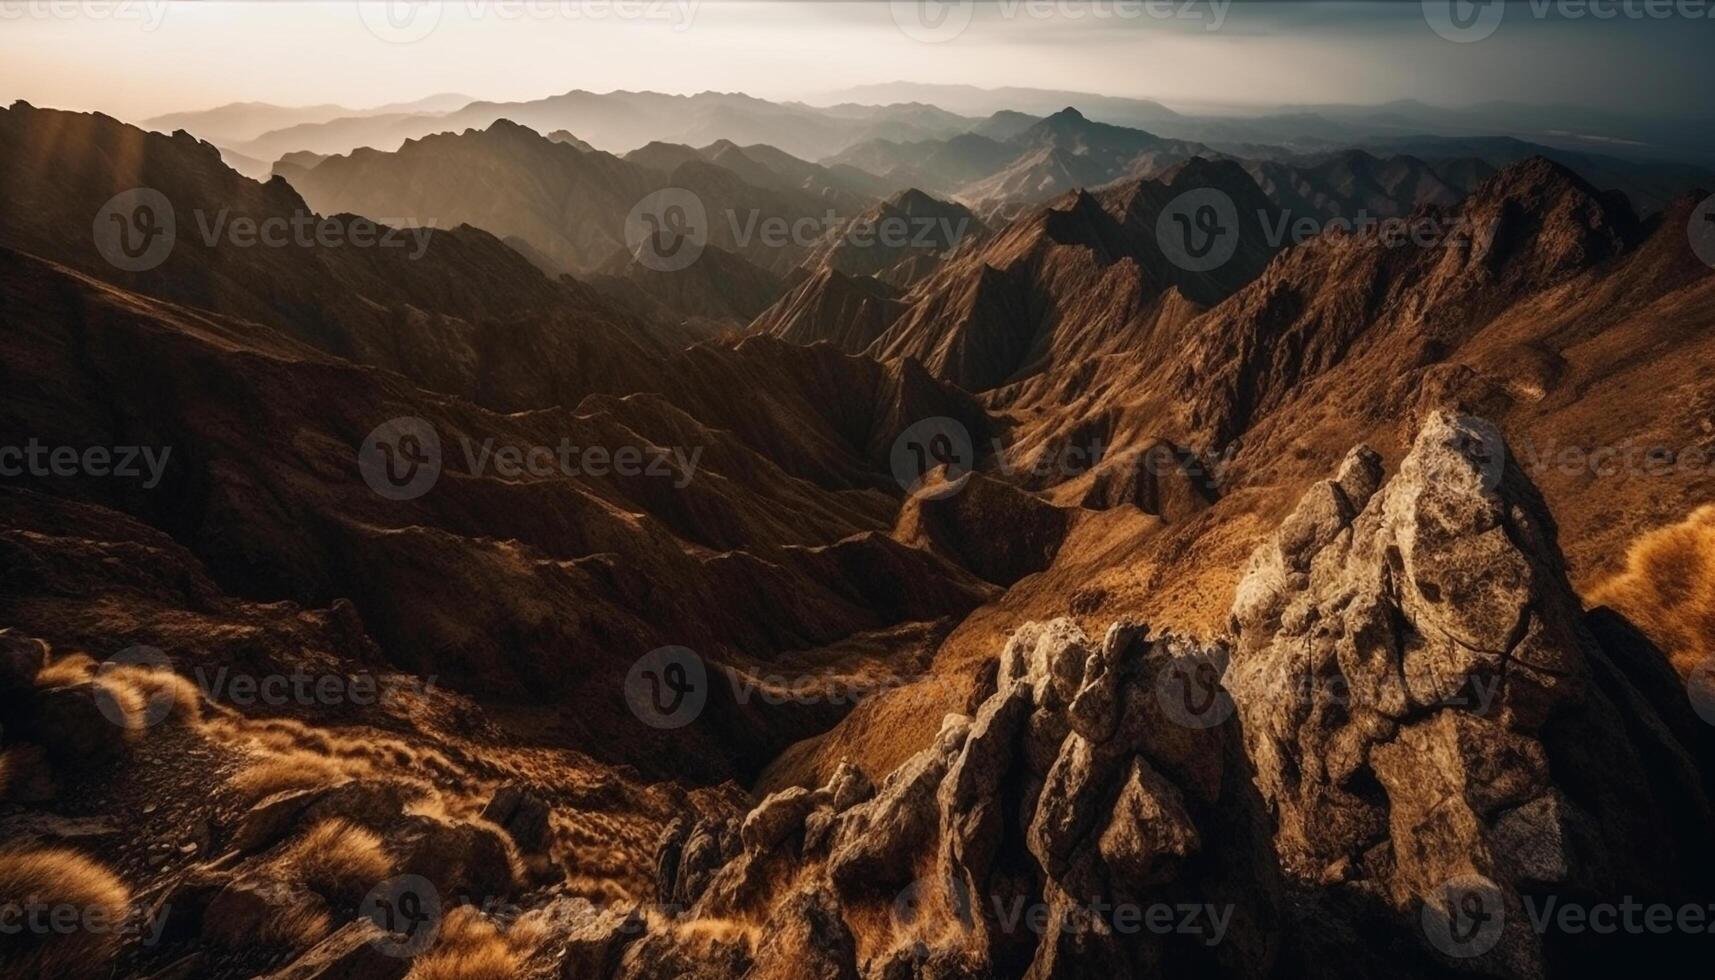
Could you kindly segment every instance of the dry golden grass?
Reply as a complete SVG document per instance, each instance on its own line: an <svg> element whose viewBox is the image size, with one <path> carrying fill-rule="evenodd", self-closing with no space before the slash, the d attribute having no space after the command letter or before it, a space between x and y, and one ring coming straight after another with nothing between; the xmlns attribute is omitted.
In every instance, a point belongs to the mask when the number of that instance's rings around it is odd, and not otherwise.
<svg viewBox="0 0 1715 980"><path fill-rule="evenodd" d="M331 916L324 910L311 907L297 907L256 924L256 936L262 943L282 946L295 950L307 948L318 942L332 930ZM230 937L234 945L238 945L237 937Z"/></svg>
<svg viewBox="0 0 1715 980"><path fill-rule="evenodd" d="M29 980L106 974L115 955L131 898L125 885L102 865L70 849L42 849L0 855L0 908L24 928L0 930L0 975L17 980ZM69 932L54 928L31 928L30 919L48 914L26 911L39 908L76 910L79 927Z"/></svg>
<svg viewBox="0 0 1715 980"><path fill-rule="evenodd" d="M264 757L234 775L228 784L246 801L253 803L273 794L294 789L305 789L335 785L353 775L340 761L311 751L296 750Z"/></svg>
<svg viewBox="0 0 1715 980"><path fill-rule="evenodd" d="M125 685L136 691L143 701L149 714L153 715L162 709L156 706L168 705L159 721L192 726L200 725L203 719L203 700L201 692L192 681L167 669L156 669L133 665L115 665L98 672L103 681Z"/></svg>
<svg viewBox="0 0 1715 980"><path fill-rule="evenodd" d="M520 975L522 960L528 951L522 950L487 917L471 906L459 906L446 916L432 948L416 958L406 980L511 980Z"/></svg>
<svg viewBox="0 0 1715 980"><path fill-rule="evenodd" d="M760 937L760 930L755 924L728 918L705 917L682 922L675 928L680 934L709 946L740 941L753 949Z"/></svg>
<svg viewBox="0 0 1715 980"><path fill-rule="evenodd" d="M283 876L297 881L331 901L354 904L379 882L391 875L394 865L377 835L348 821L336 818L322 821L287 846L277 859L277 866Z"/></svg>
<svg viewBox="0 0 1715 980"><path fill-rule="evenodd" d="M1715 652L1715 504L1698 508L1685 521L1644 534L1630 547L1624 571L1591 591L1590 601L1614 608L1640 629L1667 653L1682 677Z"/></svg>
<svg viewBox="0 0 1715 980"><path fill-rule="evenodd" d="M548 941L561 932L563 926L555 921L545 910L538 909L525 914L517 919L507 931L506 936L511 947L522 956L527 956L542 948Z"/></svg>
<svg viewBox="0 0 1715 980"><path fill-rule="evenodd" d="M127 738L134 737L146 727L145 714L147 703L143 693L124 680L109 676L98 676L91 682L106 700L108 704L120 717L111 719L119 724Z"/></svg>
<svg viewBox="0 0 1715 980"><path fill-rule="evenodd" d="M106 709L118 716L114 719L128 738L133 738L151 725L165 722L196 727L203 722L203 699L200 691L191 681L166 668L120 663L99 664L86 654L72 653L53 660L35 677L35 686L42 690L93 683Z"/></svg>
<svg viewBox="0 0 1715 980"><path fill-rule="evenodd" d="M97 666L95 661L86 654L72 653L51 660L36 676L35 683L38 688L49 688L77 684L91 679Z"/></svg>

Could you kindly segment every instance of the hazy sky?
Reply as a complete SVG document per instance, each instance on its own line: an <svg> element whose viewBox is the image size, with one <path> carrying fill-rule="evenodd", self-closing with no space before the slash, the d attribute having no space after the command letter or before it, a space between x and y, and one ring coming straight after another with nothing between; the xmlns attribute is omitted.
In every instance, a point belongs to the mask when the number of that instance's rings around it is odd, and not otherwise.
<svg viewBox="0 0 1715 980"><path fill-rule="evenodd" d="M917 2L737 2L733 0L538 0L167 2L163 0L0 0L0 101L106 111L127 120L247 99L297 105L332 101L357 108L451 91L491 100L528 99L572 89L739 90L765 97L811 99L847 85L898 80L1044 87L1152 97L1168 103L1378 102L1405 97L1447 105L1498 99L1623 107L1647 113L1709 115L1705 102L1715 80L1715 20L1643 17L1645 0L1616 0L1612 19L1537 17L1531 2L1511 3L1491 37L1457 44L1432 31L1422 3L1228 3L1216 0L1004 0L924 6Z"/></svg>

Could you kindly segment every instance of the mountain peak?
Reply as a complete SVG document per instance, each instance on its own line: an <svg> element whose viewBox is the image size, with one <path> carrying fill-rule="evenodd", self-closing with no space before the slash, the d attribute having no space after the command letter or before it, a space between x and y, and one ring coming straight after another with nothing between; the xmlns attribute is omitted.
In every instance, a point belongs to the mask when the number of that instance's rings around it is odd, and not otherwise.
<svg viewBox="0 0 1715 980"><path fill-rule="evenodd" d="M540 138L540 134L536 130L504 117L493 120L484 132L491 134L509 134L522 136L526 134L530 136Z"/></svg>
<svg viewBox="0 0 1715 980"><path fill-rule="evenodd" d="M889 199L887 203L910 214L923 210L938 207L942 203L925 192L915 187L911 187L899 192Z"/></svg>
<svg viewBox="0 0 1715 980"><path fill-rule="evenodd" d="M1084 121L1085 117L1079 110L1072 106L1068 106L1048 117L1052 120L1077 121Z"/></svg>

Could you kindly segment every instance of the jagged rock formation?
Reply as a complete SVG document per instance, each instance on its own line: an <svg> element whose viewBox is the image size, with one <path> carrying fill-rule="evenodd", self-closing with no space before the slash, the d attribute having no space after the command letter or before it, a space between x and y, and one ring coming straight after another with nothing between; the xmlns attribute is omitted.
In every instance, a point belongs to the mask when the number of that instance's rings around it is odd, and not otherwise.
<svg viewBox="0 0 1715 980"><path fill-rule="evenodd" d="M1039 978L1212 970L1222 975L1266 976L1277 952L1279 898L1260 808L1234 728L1180 725L1157 689L1165 673L1219 654L1135 625L1116 625L1099 644L1063 620L1025 627L1012 639L974 716L949 715L936 742L872 789L857 769L843 765L826 787L773 794L734 828L676 826L662 841L660 895L689 902L689 917L740 916L772 909L755 965L780 957L821 964L813 975L877 978L1025 976ZM617 976L656 976L676 942L670 932L631 950ZM1164 908L1173 908L1183 929L1161 927ZM1219 910L1197 923L1191 909ZM709 872L717 853L728 863Z"/></svg>
<svg viewBox="0 0 1715 980"><path fill-rule="evenodd" d="M1477 418L1432 414L1393 479L1383 485L1381 460L1364 446L1352 451L1334 478L1316 485L1253 559L1233 604L1235 650L1224 683L1237 706L1258 785L1276 820L1276 843L1284 871L1301 885L1367 897L1414 921L1420 908L1452 916L1441 890L1453 880L1476 875L1492 883L1505 911L1505 928L1482 970L1516 977L1546 973L1545 940L1533 934L1520 896L1531 891L1672 899L1690 896L1711 865L1708 835L1687 830L1711 819L1706 766L1682 690L1660 700L1661 654L1647 648L1605 649L1586 624L1576 595L1567 583L1552 517L1493 427Z"/></svg>
<svg viewBox="0 0 1715 980"><path fill-rule="evenodd" d="M1097 645L1067 619L1020 628L965 713L947 716L935 741L874 788L848 764L822 789L791 788L769 796L745 818L677 824L661 841L658 892L686 921L767 920L760 946L734 938L718 946L741 970L798 958L823 977L1315 976L1335 957L1349 976L1537 976L1586 955L1575 936L1537 933L1527 900L1686 902L1706 892L1715 852L1708 837L1710 745L1660 652L1604 615L1587 619L1567 581L1551 516L1491 425L1465 415L1434 413L1390 481L1376 452L1356 447L1333 478L1316 485L1256 555L1234 599L1231 642L1202 645L1117 623ZM1125 934L1102 911L1163 905L1227 910L1222 941L1203 946L1196 932ZM670 925L630 949L615 977L652 977L688 959L686 929ZM1004 910L1035 909L1037 927L1023 930ZM1474 934L1459 924L1479 902Z"/></svg>

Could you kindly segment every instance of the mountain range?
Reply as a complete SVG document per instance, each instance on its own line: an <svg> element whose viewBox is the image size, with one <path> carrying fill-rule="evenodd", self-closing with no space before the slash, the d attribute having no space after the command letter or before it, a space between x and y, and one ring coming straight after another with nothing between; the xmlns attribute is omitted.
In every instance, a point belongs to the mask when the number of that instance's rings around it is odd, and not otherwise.
<svg viewBox="0 0 1715 980"><path fill-rule="evenodd" d="M0 864L0 885L33 874L87 907L145 910L154 938L80 933L0 946L0 966L38 975L388 977L654 978L1304 977L1538 977L1635 961L1636 949L1528 925L1540 895L1695 906L1715 879L1715 748L1695 629L1668 628L1715 593L1715 564L1661 541L1702 538L1715 488L1715 273L1697 237L1710 193L1696 169L1465 135L1292 149L1190 136L1185 116L1144 100L1060 101L1061 93L883 88L825 108L724 94L580 93L504 105L444 98L368 112L240 106L174 118L175 134L20 102L0 111L0 428L38 446L167 448L155 484L91 472L7 471L0 484L0 831L37 864ZM208 677L379 679L390 697L255 703ZM636 232L656 197L705 212L691 261L675 267ZM417 909L433 896L428 945L403 951L377 908ZM1104 918L1116 909L1175 909L1180 928L1117 933ZM1447 932L1475 900L1488 946L1471 957ZM232 152L272 162L265 181L235 171ZM247 237L246 225L347 236Z"/></svg>

